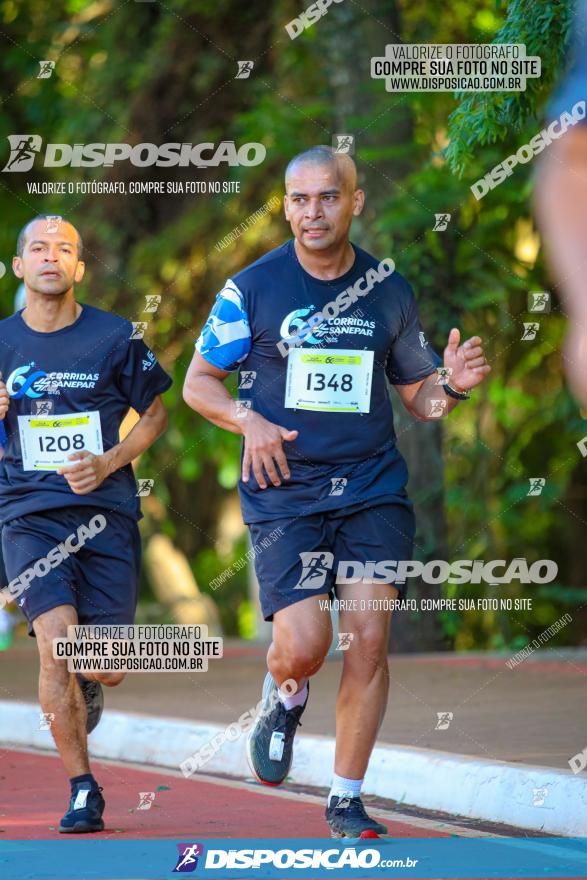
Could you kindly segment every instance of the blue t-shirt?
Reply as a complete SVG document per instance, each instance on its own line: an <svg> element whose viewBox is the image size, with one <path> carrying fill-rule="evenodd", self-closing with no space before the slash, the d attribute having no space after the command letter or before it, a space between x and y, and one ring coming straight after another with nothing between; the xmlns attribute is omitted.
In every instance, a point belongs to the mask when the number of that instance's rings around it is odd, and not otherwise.
<svg viewBox="0 0 587 880"><path fill-rule="evenodd" d="M219 294L195 347L209 363L225 371L239 370L239 413L245 418L247 407L285 428L300 431L297 440L283 444L292 476L279 487L260 489L252 473L248 483L239 482L244 521L253 522L343 508L352 508L404 494L408 470L397 448L388 382L396 385L416 383L435 372L441 360L432 350L421 328L413 289L398 272L380 269L379 260L354 245L355 263L342 277L328 281L318 279L303 270L291 239L230 279ZM288 363L293 354L283 357L284 339L295 340L296 357L308 354L336 358L336 350L344 350L352 361L354 350L363 359L373 357L370 381L364 382L362 411L350 405L348 411L327 408L335 397L339 403L345 387L351 389L348 403L358 403L357 384L362 381L341 369L332 374L332 367L303 375L303 385L315 390L324 387L325 409L318 411L291 406L291 373L288 381ZM313 316L337 299L338 306L326 310L329 319L316 323Z"/></svg>
<svg viewBox="0 0 587 880"><path fill-rule="evenodd" d="M81 314L73 324L54 332L38 332L28 327L19 312L0 322L0 366L11 400L4 423L7 439L5 455L0 464L0 523L31 513L77 505L86 505L114 509L133 518L141 517L134 474L130 464L114 472L95 490L86 495L74 495L65 479L54 471L23 470L18 417L38 414L46 417L93 411L99 412L104 452L119 443L119 427L131 406L142 415L158 396L169 388L172 381L142 340L132 338L133 326L130 321L91 306L83 305Z"/></svg>
<svg viewBox="0 0 587 880"><path fill-rule="evenodd" d="M587 101L587 0L578 0L573 21L572 39L570 50L570 61L550 101L548 108L548 120L556 119L564 112L570 113L573 108L578 102ZM579 124L587 125L587 116Z"/></svg>

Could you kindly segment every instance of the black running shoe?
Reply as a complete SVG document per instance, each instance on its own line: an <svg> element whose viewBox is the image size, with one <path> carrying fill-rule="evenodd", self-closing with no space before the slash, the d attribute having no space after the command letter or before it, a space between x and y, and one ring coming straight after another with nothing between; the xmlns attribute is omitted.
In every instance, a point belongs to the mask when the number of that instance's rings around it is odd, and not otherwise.
<svg viewBox="0 0 587 880"><path fill-rule="evenodd" d="M287 710L279 699L278 688L269 672L264 680L261 710L247 740L247 756L249 765L255 777L262 783L275 786L281 784L288 774L292 763L294 737L306 706L308 697L303 705Z"/></svg>
<svg viewBox="0 0 587 880"><path fill-rule="evenodd" d="M388 830L385 826L370 818L367 814L360 797L349 798L333 796L325 811L325 817L331 829L331 837L336 838L359 838L362 832L372 831L379 835L386 835Z"/></svg>
<svg viewBox="0 0 587 880"><path fill-rule="evenodd" d="M79 782L72 786L72 791L69 809L60 821L59 833L82 833L99 832L104 830L104 824L102 816L105 806L105 802L101 794L102 788L87 782Z"/></svg>
<svg viewBox="0 0 587 880"><path fill-rule="evenodd" d="M103 711L104 703L103 690L101 684L97 681L89 681L85 679L78 673L76 676L83 695L87 710L86 730L88 734L92 732L99 723Z"/></svg>

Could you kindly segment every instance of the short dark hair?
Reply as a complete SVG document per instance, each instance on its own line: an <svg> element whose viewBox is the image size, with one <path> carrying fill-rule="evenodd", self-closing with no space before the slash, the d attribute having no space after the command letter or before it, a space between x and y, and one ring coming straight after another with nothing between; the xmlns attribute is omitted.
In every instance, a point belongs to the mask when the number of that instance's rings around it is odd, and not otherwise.
<svg viewBox="0 0 587 880"><path fill-rule="evenodd" d="M334 159L335 153L332 147L324 145L319 145L307 149L294 156L289 162L284 172L286 181L292 168L299 163L309 161L318 164L331 164Z"/></svg>
<svg viewBox="0 0 587 880"><path fill-rule="evenodd" d="M31 219L23 226L18 235L17 241L16 252L17 256L22 257L27 238L28 229L32 223L41 220L48 220L48 219L60 215L40 214ZM74 228L77 235L77 242L78 260L82 260L83 250L83 244L81 236L75 225Z"/></svg>
<svg viewBox="0 0 587 880"><path fill-rule="evenodd" d="M299 153L292 158L288 164L285 171L285 179L286 185L289 176L294 167L299 164L310 162L320 165L333 165L337 163L337 160L342 159L349 163L356 180L356 167L352 158L347 154L337 153L333 147L325 145L318 145L307 149Z"/></svg>

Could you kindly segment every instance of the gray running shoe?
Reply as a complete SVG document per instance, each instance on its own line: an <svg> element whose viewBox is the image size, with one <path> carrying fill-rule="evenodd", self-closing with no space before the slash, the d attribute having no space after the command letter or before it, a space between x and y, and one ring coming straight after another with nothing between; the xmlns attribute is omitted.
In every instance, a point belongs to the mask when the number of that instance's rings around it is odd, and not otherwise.
<svg viewBox="0 0 587 880"><path fill-rule="evenodd" d="M336 838L359 838L363 832L371 831L379 836L387 834L388 830L385 826L368 816L360 797L349 798L333 796L325 811L325 817L331 829L331 837Z"/></svg>
<svg viewBox="0 0 587 880"><path fill-rule="evenodd" d="M291 766L293 755L293 743L297 727L301 725L300 718L306 708L308 697L303 705L287 710L279 699L277 686L269 672L264 680L261 710L247 740L247 756L249 765L254 776L262 783L275 786L281 784L288 774Z"/></svg>

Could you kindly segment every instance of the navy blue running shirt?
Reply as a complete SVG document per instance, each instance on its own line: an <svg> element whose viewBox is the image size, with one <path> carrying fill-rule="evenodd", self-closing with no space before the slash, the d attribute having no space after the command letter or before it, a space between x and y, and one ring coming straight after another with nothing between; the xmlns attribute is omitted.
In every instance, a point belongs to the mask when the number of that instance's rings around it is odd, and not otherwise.
<svg viewBox="0 0 587 880"><path fill-rule="evenodd" d="M549 121L557 119L564 113L571 113L578 103L587 101L587 0L578 0L573 21L573 33L570 51L570 63L559 83L549 103L548 110ZM585 106L583 106L583 116L580 124L587 125L587 119L585 115Z"/></svg>
<svg viewBox="0 0 587 880"><path fill-rule="evenodd" d="M38 332L28 327L19 312L0 323L0 369L11 399L9 410L4 421L7 437L5 456L0 463L0 523L31 513L77 505L88 505L114 509L133 518L141 516L131 464L110 475L97 489L86 495L74 495L64 477L53 471L23 470L18 416L33 416L47 418L74 413L99 412L104 452L119 443L119 428L130 407L142 415L157 397L168 389L172 381L142 340L132 338L133 326L130 321L91 306L83 305L81 314L74 323L54 332Z"/></svg>
<svg viewBox="0 0 587 880"><path fill-rule="evenodd" d="M300 432L296 441L283 444L292 476L279 487L260 489L252 473L249 482L239 484L244 521L249 523L340 508L353 508L405 494L407 469L396 443L388 384L413 384L435 372L441 360L431 349L421 327L412 288L398 272L382 269L374 257L354 245L355 262L349 271L333 281L318 280L302 269L292 239L229 279L220 293L195 347L208 362L225 371L239 370L239 410L245 418L247 406L274 423ZM315 324L311 318L339 297L339 306L325 310L330 319ZM283 357L284 339L302 341Z"/></svg>

